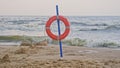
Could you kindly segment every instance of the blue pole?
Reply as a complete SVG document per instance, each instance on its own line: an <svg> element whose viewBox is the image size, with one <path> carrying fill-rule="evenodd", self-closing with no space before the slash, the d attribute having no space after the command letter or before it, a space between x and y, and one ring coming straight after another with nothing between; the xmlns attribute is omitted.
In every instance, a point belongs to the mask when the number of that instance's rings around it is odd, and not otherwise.
<svg viewBox="0 0 120 68"><path fill-rule="evenodd" d="M60 23L59 16L59 12L58 5L56 5L56 8L57 18L58 30L58 35L60 38L61 33L60 30L61 32L60 27ZM62 44L61 40L59 40L60 52L60 56L62 59L63 55L62 48Z"/></svg>

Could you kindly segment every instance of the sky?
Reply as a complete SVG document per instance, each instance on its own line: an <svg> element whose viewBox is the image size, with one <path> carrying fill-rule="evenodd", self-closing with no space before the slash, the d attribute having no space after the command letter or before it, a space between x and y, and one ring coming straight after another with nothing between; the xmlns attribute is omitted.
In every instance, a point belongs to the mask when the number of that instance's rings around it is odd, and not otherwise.
<svg viewBox="0 0 120 68"><path fill-rule="evenodd" d="M59 5L59 9L60 15L71 16L120 16L120 0L0 0L0 15L40 15L44 16L48 15L46 16L50 15L48 16L55 15L56 13L56 5L57 3Z"/></svg>

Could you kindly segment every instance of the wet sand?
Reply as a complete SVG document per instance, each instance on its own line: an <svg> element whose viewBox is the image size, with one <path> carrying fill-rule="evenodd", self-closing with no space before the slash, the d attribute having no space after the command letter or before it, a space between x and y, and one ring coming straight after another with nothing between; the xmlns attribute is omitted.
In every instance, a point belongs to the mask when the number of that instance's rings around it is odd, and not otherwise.
<svg viewBox="0 0 120 68"><path fill-rule="evenodd" d="M93 48L85 47L69 46L64 46L63 44L63 56L65 57L61 58L59 56L59 46L57 45L52 45L48 46L39 46L35 47L21 46L0 46L0 68L120 68L120 50L107 48Z"/></svg>

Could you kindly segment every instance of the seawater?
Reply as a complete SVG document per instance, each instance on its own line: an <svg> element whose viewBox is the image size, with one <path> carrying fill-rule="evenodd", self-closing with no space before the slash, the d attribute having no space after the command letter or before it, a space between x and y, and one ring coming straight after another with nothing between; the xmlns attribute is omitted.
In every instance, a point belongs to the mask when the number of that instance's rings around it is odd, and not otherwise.
<svg viewBox="0 0 120 68"><path fill-rule="evenodd" d="M88 43L101 42L108 41L118 43L120 44L120 16L65 16L68 20L70 23L71 32L70 33L67 37L66 39L78 38L82 39L87 40ZM47 36L46 32L45 31L45 25L48 20L51 17L49 16L0 16L0 35L2 36L15 35L19 35L24 36L22 35L31 36ZM51 29L54 34L57 34L57 23L55 20L54 22L51 26ZM65 29L65 27L63 23L59 24L61 25L61 33L63 33Z"/></svg>

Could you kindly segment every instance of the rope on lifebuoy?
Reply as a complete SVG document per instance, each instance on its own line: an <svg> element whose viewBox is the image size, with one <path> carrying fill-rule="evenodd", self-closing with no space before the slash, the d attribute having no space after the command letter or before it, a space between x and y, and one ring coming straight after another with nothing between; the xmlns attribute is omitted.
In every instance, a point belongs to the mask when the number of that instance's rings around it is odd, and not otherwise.
<svg viewBox="0 0 120 68"><path fill-rule="evenodd" d="M62 16L58 16L59 20L60 20L64 23L65 27L65 29L64 33L59 36L56 35L51 32L50 27L52 23L56 20L57 20L57 16L53 16L50 18L49 19L47 22L45 28L46 26L46 32L48 35L50 37L55 40L62 40L63 39L69 34L70 30L70 25L67 19Z"/></svg>

